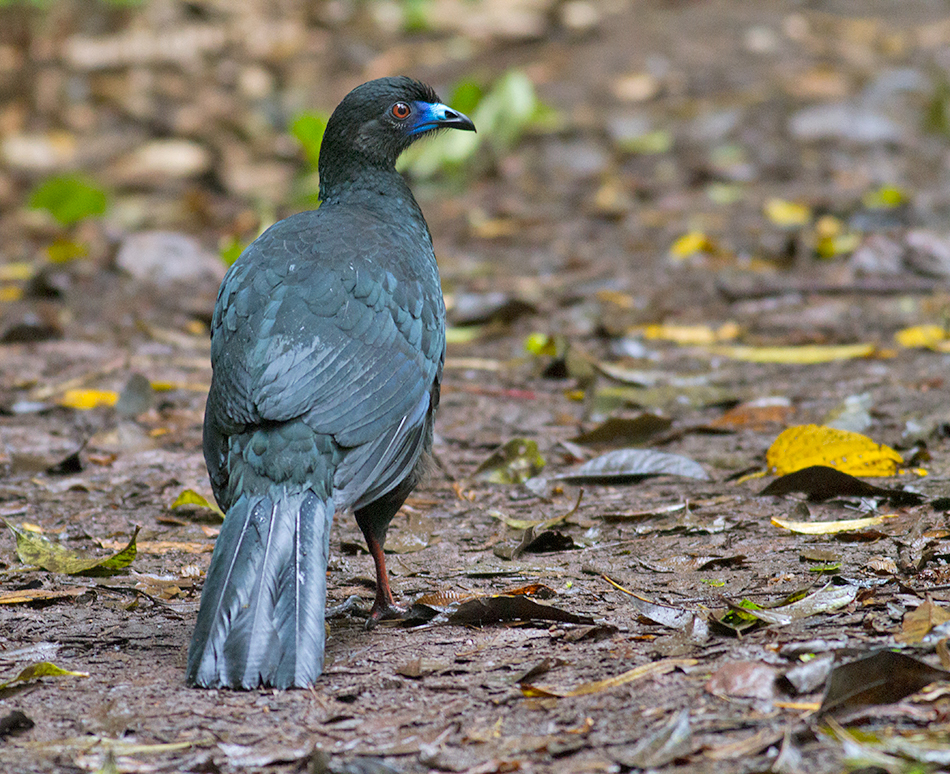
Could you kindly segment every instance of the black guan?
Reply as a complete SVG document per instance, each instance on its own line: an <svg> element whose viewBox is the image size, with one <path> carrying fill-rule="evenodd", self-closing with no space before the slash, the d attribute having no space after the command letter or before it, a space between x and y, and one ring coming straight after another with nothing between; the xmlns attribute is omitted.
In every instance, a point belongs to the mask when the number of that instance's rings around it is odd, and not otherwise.
<svg viewBox="0 0 950 774"><path fill-rule="evenodd" d="M313 684L323 670L329 533L335 512L353 511L375 563L378 587L371 615L376 619L396 613L382 550L388 526L419 478L423 457L431 445L445 352L445 309L429 227L407 184L395 168L396 157L415 140L444 127L475 131L471 119L441 103L432 88L404 76L368 81L347 94L328 121L319 156L320 207L276 222L245 250L222 281L212 319L212 379L204 421L203 449L215 497L226 514L208 571L189 654L186 680L190 685L242 689L303 687Z"/></svg>

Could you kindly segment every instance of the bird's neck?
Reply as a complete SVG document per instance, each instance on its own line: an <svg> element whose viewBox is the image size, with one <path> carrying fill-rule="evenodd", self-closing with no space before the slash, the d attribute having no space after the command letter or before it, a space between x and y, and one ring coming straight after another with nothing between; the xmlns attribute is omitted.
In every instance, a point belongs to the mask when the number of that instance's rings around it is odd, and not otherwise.
<svg viewBox="0 0 950 774"><path fill-rule="evenodd" d="M363 166L349 175L337 173L328 181L321 177L320 184L320 197L322 205L357 205L365 208L385 210L390 213L397 209L402 217L417 220L425 227L425 221L421 210L404 178L392 167Z"/></svg>

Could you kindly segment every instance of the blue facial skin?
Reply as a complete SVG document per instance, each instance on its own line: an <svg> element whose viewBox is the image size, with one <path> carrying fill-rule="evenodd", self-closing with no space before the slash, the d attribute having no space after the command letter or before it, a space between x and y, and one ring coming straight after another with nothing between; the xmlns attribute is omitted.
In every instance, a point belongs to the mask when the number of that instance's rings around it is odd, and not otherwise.
<svg viewBox="0 0 950 774"><path fill-rule="evenodd" d="M473 122L465 115L442 103L430 103L417 101L412 103L415 116L415 121L410 132L411 136L429 131L445 128L452 128L469 131L476 131Z"/></svg>

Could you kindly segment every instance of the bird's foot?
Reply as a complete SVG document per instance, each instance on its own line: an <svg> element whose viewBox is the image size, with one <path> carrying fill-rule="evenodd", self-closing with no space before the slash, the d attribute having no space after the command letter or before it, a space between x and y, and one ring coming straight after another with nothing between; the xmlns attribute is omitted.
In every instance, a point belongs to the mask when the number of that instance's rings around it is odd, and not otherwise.
<svg viewBox="0 0 950 774"><path fill-rule="evenodd" d="M392 600L381 600L377 598L373 606L366 624L367 629L373 628L380 622L386 620L398 620L404 618L407 611L403 608L396 606Z"/></svg>
<svg viewBox="0 0 950 774"><path fill-rule="evenodd" d="M343 603L326 608L325 618L336 618L351 615L354 617L365 617L368 615L365 609L362 605L362 599L357 595L350 595Z"/></svg>

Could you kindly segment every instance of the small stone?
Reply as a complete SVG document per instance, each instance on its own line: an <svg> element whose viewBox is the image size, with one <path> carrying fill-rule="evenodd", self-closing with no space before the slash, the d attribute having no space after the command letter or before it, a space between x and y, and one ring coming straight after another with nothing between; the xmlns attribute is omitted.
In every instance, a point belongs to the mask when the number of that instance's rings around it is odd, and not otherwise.
<svg viewBox="0 0 950 774"><path fill-rule="evenodd" d="M210 152L198 143L183 139L162 139L152 141L140 147L117 163L114 173L122 182L144 184L155 183L156 179L186 180L200 176L211 168L212 161Z"/></svg>
<svg viewBox="0 0 950 774"><path fill-rule="evenodd" d="M574 33L587 33L596 29L600 22L600 13L593 3L582 0L570 0L561 6L560 11L561 22L564 27Z"/></svg>
<svg viewBox="0 0 950 774"><path fill-rule="evenodd" d="M239 196L278 203L284 201L289 196L293 177L293 167L286 163L262 161L257 163L253 162L226 164L222 172L223 181L228 191Z"/></svg>
<svg viewBox="0 0 950 774"><path fill-rule="evenodd" d="M547 161L551 168L557 172L572 177L595 177L603 173L607 166L609 161L606 153L591 142L583 140L567 141L550 144L547 150Z"/></svg>
<svg viewBox="0 0 950 774"><path fill-rule="evenodd" d="M243 96L255 100L264 99L274 91L274 78L266 68L258 65L250 65L241 70L238 80L239 89Z"/></svg>
<svg viewBox="0 0 950 774"><path fill-rule="evenodd" d="M766 26L753 26L746 30L743 37L743 43L746 50L756 54L770 54L774 53L779 49L780 43L780 38L776 31Z"/></svg>
<svg viewBox="0 0 950 774"><path fill-rule="evenodd" d="M903 134L899 126L889 118L879 113L847 103L836 103L812 106L798 111L789 119L789 131L796 139L804 141L830 140L849 141L860 144L895 143L901 140Z"/></svg>
<svg viewBox="0 0 950 774"><path fill-rule="evenodd" d="M661 86L659 79L649 72L635 72L620 77L614 80L611 85L611 91L617 99L626 102L643 102L652 99L659 93Z"/></svg>
<svg viewBox="0 0 950 774"><path fill-rule="evenodd" d="M116 259L117 266L139 280L161 285L168 285L176 282L189 283L205 280L219 282L227 269L217 255L208 251L195 239L185 234L167 231L150 231L131 235L121 243Z"/></svg>
<svg viewBox="0 0 950 774"><path fill-rule="evenodd" d="M27 133L11 135L3 139L0 145L0 159L12 169L39 173L55 171L72 165L77 154L77 141L73 134L60 131L43 133Z"/></svg>

